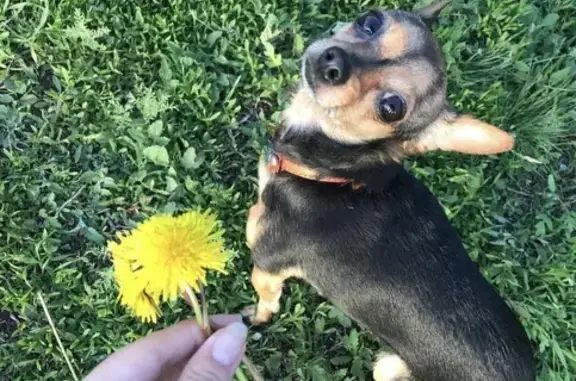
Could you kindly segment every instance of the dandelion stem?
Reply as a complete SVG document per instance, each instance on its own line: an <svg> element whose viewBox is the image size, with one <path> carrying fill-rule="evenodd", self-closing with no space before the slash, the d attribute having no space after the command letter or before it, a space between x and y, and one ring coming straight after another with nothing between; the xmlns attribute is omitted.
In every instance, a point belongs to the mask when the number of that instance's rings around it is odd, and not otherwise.
<svg viewBox="0 0 576 381"><path fill-rule="evenodd" d="M79 381L79 379L66 352L52 319L47 307L47 306L41 293L39 291L38 296L46 317L54 335L58 344L60 350L68 366L74 380Z"/></svg>
<svg viewBox="0 0 576 381"><path fill-rule="evenodd" d="M200 290L200 302L202 310L203 316L203 324L204 322L203 328L208 336L212 333L212 332L209 321L208 308L208 304L206 300L206 293L204 285L200 282L198 282Z"/></svg>
<svg viewBox="0 0 576 381"><path fill-rule="evenodd" d="M250 359L246 356L244 356L242 360L243 363L254 381L264 381L264 379Z"/></svg>
<svg viewBox="0 0 576 381"><path fill-rule="evenodd" d="M247 377L244 373L239 367L236 371L235 375L237 380L240 381L249 381Z"/></svg>
<svg viewBox="0 0 576 381"><path fill-rule="evenodd" d="M204 322L204 317L197 297L195 293L190 286L186 283L184 285L184 290L189 299L194 311L195 316L198 323L199 324L203 327L205 327L205 323L209 325L209 322Z"/></svg>
<svg viewBox="0 0 576 381"><path fill-rule="evenodd" d="M205 294L205 287L199 282L200 290L200 303L193 289L187 283L183 283L184 290L193 308L197 321L203 328L207 336L211 335L212 331L210 325ZM244 355L242 361L254 381L265 381L254 365L248 357ZM248 381L247 377L239 367L235 374L238 381Z"/></svg>

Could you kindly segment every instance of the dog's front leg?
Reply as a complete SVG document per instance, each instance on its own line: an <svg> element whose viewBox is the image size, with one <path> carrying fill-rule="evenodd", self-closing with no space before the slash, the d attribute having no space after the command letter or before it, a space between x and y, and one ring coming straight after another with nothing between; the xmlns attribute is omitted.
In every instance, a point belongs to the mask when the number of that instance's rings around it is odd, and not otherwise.
<svg viewBox="0 0 576 381"><path fill-rule="evenodd" d="M284 282L288 277L282 274L271 274L255 266L252 272L251 281L258 297L258 301L257 305L246 308L243 312L244 316L250 318L251 322L257 325L266 323L271 319L273 315L279 311L281 299Z"/></svg>
<svg viewBox="0 0 576 381"><path fill-rule="evenodd" d="M301 276L301 271L295 268L286 269L276 274L270 273L256 266L252 270L251 282L258 296L258 305L246 307L242 312L244 316L249 318L253 324L260 324L267 323L271 318L279 309L283 286L285 280L290 277ZM251 249L255 246L261 232L261 219L264 213L265 208L263 203L260 199L257 203L250 208L246 229L246 236L247 244Z"/></svg>
<svg viewBox="0 0 576 381"><path fill-rule="evenodd" d="M251 249L253 248L261 232L261 227L260 223L265 211L265 207L262 198L262 194L267 184L271 177L271 175L267 169L264 161L260 160L258 167L258 179L259 183L258 190L258 197L257 201L249 210L246 228L246 238L247 246Z"/></svg>
<svg viewBox="0 0 576 381"><path fill-rule="evenodd" d="M277 273L270 273L256 266L252 270L251 282L258 296L258 301L257 305L245 308L242 313L245 317L250 318L251 322L257 325L269 322L273 315L279 311L284 282L290 278L304 278L303 271L299 268L294 267L285 269Z"/></svg>
<svg viewBox="0 0 576 381"><path fill-rule="evenodd" d="M246 227L246 243L248 248L252 249L256 243L261 231L260 220L264 212L264 203L260 200L250 208L249 211Z"/></svg>

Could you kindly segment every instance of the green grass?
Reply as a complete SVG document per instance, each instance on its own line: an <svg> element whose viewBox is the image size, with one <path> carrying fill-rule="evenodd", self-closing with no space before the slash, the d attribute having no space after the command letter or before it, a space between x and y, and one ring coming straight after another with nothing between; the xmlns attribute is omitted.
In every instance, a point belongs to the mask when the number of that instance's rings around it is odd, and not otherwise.
<svg viewBox="0 0 576 381"><path fill-rule="evenodd" d="M109 259L102 244L116 232L161 211L182 211L194 206L216 210L226 227L228 246L233 253L229 275L215 278L209 290L212 311L236 312L255 299L247 278L250 267L249 253L243 244L245 214L255 195L256 161L267 131L275 124L298 74L298 58L307 42L340 21L348 20L375 3L366 1L238 0L151 0L0 0L0 380L62 380L71 378L35 294L43 292L71 359L81 374L85 374L107 354L147 332L189 316L191 311L182 302L164 308L165 316L155 327L139 323L118 305ZM470 253L518 313L538 351L540 380L569 381L576 379L576 213L576 7L573 0L455 0L436 29L447 56L451 101L459 108L513 132L518 139L515 151L496 157L468 157L440 152L410 161L411 169L434 191L458 229ZM344 380L370 379L370 361L378 348L369 332L362 331L305 285L290 281L280 314L271 325L250 340L249 354L269 379ZM380 4L411 8L414 2L390 0Z"/></svg>

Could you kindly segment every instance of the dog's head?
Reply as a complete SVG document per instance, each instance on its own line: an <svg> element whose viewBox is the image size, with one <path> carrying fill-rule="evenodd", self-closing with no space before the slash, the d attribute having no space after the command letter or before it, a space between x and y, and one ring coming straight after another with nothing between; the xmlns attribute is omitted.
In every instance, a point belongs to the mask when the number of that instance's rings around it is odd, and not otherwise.
<svg viewBox="0 0 576 381"><path fill-rule="evenodd" d="M513 148L514 138L502 130L469 116L461 115L451 110L446 100L446 76L442 52L430 29L436 17L450 1L443 1L414 12L394 10L373 10L362 15L353 22L342 27L330 38L318 40L308 47L302 61L302 82L284 115L288 128L319 128L332 139L348 144L355 144L388 138L398 139L406 153L417 152L439 149L475 154L487 154L503 152Z"/></svg>

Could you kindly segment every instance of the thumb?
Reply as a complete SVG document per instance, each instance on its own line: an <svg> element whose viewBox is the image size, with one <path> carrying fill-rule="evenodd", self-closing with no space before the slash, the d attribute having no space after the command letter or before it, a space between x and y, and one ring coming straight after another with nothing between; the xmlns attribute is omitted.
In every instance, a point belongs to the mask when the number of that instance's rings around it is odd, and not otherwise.
<svg viewBox="0 0 576 381"><path fill-rule="evenodd" d="M241 361L245 351L247 332L247 328L243 323L235 322L216 332L205 342L187 363L182 372L179 381L230 381Z"/></svg>

